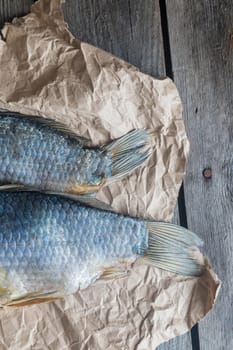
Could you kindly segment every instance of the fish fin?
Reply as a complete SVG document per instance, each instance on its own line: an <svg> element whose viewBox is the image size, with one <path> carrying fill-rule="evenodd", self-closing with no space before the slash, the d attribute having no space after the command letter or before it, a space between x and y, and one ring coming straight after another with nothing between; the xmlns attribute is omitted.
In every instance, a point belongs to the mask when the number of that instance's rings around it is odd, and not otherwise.
<svg viewBox="0 0 233 350"><path fill-rule="evenodd" d="M155 222L147 221L146 224L149 234L148 235L148 248L140 253L144 255L143 259L157 267L178 274L192 276L198 276L201 274L203 266L194 256L194 252L197 251L197 246L202 246L203 242L197 235L183 227L163 222Z"/></svg>
<svg viewBox="0 0 233 350"><path fill-rule="evenodd" d="M55 120L40 116L36 116L26 115L16 112L8 111L4 110L0 110L0 114L2 115L11 116L17 116L22 118L40 123L41 126L47 126L52 128L59 132L61 132L66 135L74 139L84 146L88 146L89 145L91 141L88 139L84 137L78 135L74 132L70 130L67 126L60 122L56 121Z"/></svg>
<svg viewBox="0 0 233 350"><path fill-rule="evenodd" d="M8 192L15 191L19 191L26 192L30 191L31 192L43 192L45 191L41 191L36 188L28 186L21 184L16 184L10 183L8 184L0 184L0 191L10 191Z"/></svg>
<svg viewBox="0 0 233 350"><path fill-rule="evenodd" d="M29 116L31 120L39 121L41 125L50 127L54 129L59 132L63 133L63 134L68 136L73 139L74 139L82 145L85 146L89 146L91 142L91 140L82 136L78 135L74 132L69 129L69 127L60 122L58 122L54 120L43 117L38 116L34 117Z"/></svg>
<svg viewBox="0 0 233 350"><path fill-rule="evenodd" d="M96 185L82 184L83 185L73 184L70 185L65 189L66 193L67 193L75 195L80 195L97 192L101 187L105 181L103 179L100 184Z"/></svg>
<svg viewBox="0 0 233 350"><path fill-rule="evenodd" d="M9 288L1 286L0 287L0 298L3 298L9 295L10 293Z"/></svg>
<svg viewBox="0 0 233 350"><path fill-rule="evenodd" d="M25 188L25 186L24 185L16 184L1 184L0 187L0 191L13 191L24 190Z"/></svg>
<svg viewBox="0 0 233 350"><path fill-rule="evenodd" d="M67 198L72 200L77 201L87 206L107 211L114 211L114 209L109 205L108 204L101 201L96 198L95 197L96 194L95 193L91 193L79 195L72 194L68 193L64 193L56 192L46 191L47 194L58 195L62 197Z"/></svg>
<svg viewBox="0 0 233 350"><path fill-rule="evenodd" d="M6 270L4 268L0 267L0 294L1 298L3 296L10 295L11 293L12 287L10 282L8 278Z"/></svg>
<svg viewBox="0 0 233 350"><path fill-rule="evenodd" d="M98 191L102 185L102 183L98 185L73 185L67 188L65 193L63 194L67 193L67 195L75 196L78 195L86 195L90 193L94 193ZM62 193L53 191L41 190L38 188L34 187L26 186L22 184L14 184L8 183L10 184L1 184L0 187L0 191L30 191L53 194L62 195Z"/></svg>
<svg viewBox="0 0 233 350"><path fill-rule="evenodd" d="M59 196L77 201L85 205L95 208L107 211L114 211L114 209L109 205L95 198L95 193L80 194L80 195L76 194L59 192L49 191L41 191L37 189L31 187L27 187L23 185L17 184L6 184L4 185L0 185L0 191L28 191L32 191L54 195L58 195Z"/></svg>
<svg viewBox="0 0 233 350"><path fill-rule="evenodd" d="M54 301L59 299L63 297L56 292L58 291L53 291L51 292L47 292L43 293L39 292L29 293L18 298L15 298L9 301L3 305L4 308L8 308L13 307L13 308L26 306Z"/></svg>
<svg viewBox="0 0 233 350"><path fill-rule="evenodd" d="M117 265L118 266L114 266L106 268L105 268L100 276L97 281L104 282L111 280L116 279L123 277L124 277L128 274L128 270L122 268Z"/></svg>
<svg viewBox="0 0 233 350"><path fill-rule="evenodd" d="M107 184L120 178L128 174L136 169L142 165L148 158L152 152L149 143L150 133L144 129L139 130L133 130L121 137L115 140L109 144L102 147L102 150L106 152L110 155L112 162L112 173L111 177L107 180Z"/></svg>
<svg viewBox="0 0 233 350"><path fill-rule="evenodd" d="M77 200L81 203L94 208L99 209L106 211L114 211L114 210L110 205L99 200L95 198L83 195L84 196L80 195L81 196L76 196L78 197Z"/></svg>

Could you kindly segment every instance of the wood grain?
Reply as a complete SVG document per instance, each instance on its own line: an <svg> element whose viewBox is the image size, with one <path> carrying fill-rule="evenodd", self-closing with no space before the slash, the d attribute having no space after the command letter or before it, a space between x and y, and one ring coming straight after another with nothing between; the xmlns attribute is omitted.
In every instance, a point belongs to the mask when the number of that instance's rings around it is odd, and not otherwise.
<svg viewBox="0 0 233 350"><path fill-rule="evenodd" d="M165 76L163 48L161 37L159 2L154 0L92 0L67 0L63 8L65 17L71 31L74 35L84 41L99 47L114 54L119 57L130 62L139 68L144 72L156 76Z"/></svg>
<svg viewBox="0 0 233 350"><path fill-rule="evenodd" d="M32 4L35 1L31 0L0 0L0 28L2 28L5 21L10 21L15 17L19 17L28 13Z"/></svg>
<svg viewBox="0 0 233 350"><path fill-rule="evenodd" d="M233 290L232 286L233 278L233 202L233 121L232 117L233 103L232 93L233 89L233 5L232 1L221 1L216 0L202 1L173 0L167 1L168 19L174 77L184 104L184 116L188 134L191 144L191 149L184 186L186 202L188 224L190 229L200 234L205 240L205 251L209 256L216 271L224 283L215 307L199 325L200 350L233 350ZM211 168L210 172L205 172L205 178L202 171L207 168Z"/></svg>

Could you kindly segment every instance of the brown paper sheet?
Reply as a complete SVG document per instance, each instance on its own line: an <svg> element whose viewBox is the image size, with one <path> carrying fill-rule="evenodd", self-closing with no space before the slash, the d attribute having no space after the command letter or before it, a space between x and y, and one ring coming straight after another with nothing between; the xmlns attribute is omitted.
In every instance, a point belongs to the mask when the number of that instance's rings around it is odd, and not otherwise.
<svg viewBox="0 0 233 350"><path fill-rule="evenodd" d="M99 49L75 39L68 30L63 18L59 0L41 0L32 6L32 12L23 18L15 19L12 24L6 24L2 32L6 41L0 40L0 108L32 114L43 115L61 121L78 133L91 139L94 145L101 145L135 128L148 128L155 132L153 155L145 166L121 181L101 190L98 197L113 206L119 212L167 221L171 220L179 189L184 173L186 160L189 147L183 123L181 102L175 84L169 79L158 80L141 73L133 66ZM0 311L0 349L95 349L138 349L143 350L153 349L159 344L188 330L212 308L220 282L206 260L205 274L199 278L192 278L177 276L149 266L135 266L129 276L106 284L93 286L57 302L15 310Z"/></svg>

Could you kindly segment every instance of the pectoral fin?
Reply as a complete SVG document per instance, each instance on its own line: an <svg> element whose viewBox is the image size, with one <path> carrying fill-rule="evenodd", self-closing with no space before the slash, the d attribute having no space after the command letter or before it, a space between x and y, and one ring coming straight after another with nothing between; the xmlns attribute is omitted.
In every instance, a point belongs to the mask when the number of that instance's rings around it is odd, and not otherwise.
<svg viewBox="0 0 233 350"><path fill-rule="evenodd" d="M3 183L0 184L0 191L33 191L45 193L57 194L61 195L62 193L69 195L69 194L74 196L77 195L89 194L97 192L103 184L103 182L102 182L98 185L85 185L87 184L79 185L77 184L71 185L65 189L65 192L55 192L47 190L42 190L38 187L32 187L25 185L21 184Z"/></svg>
<svg viewBox="0 0 233 350"><path fill-rule="evenodd" d="M24 118L24 120L33 121L38 123L42 126L50 127L58 132L60 132L64 135L66 135L74 139L82 145L87 147L91 147L90 146L91 141L88 139L82 136L78 135L74 132L66 125L60 122L40 116L36 116L26 115L16 112L13 112L5 110L0 109L0 113L1 115L12 116L17 116L21 118Z"/></svg>
<svg viewBox="0 0 233 350"><path fill-rule="evenodd" d="M77 201L91 207L107 211L114 211L114 209L109 205L95 198L96 193L76 194L63 192L47 191L43 191L31 187L27 187L23 185L19 184L4 184L0 185L0 192L2 191L7 192L16 191L20 191L24 192L25 191L45 193L47 194L56 195Z"/></svg>
<svg viewBox="0 0 233 350"><path fill-rule="evenodd" d="M43 303L47 303L48 302L57 300L61 298L62 296L57 293L57 291L50 291L52 292L47 292L43 293L39 292L29 293L18 298L15 298L11 300L3 305L4 308L12 307L16 308L17 307L21 307L26 306Z"/></svg>
<svg viewBox="0 0 233 350"><path fill-rule="evenodd" d="M103 180L99 183L101 184L94 185L86 184L81 184L81 185L74 183L76 184L72 184L65 189L65 192L71 194L75 195L79 195L91 193L97 192L102 186L105 182L105 180Z"/></svg>
<svg viewBox="0 0 233 350"><path fill-rule="evenodd" d="M24 185L16 184L12 184L8 183L10 184L0 184L0 191L19 191L28 190L27 188L26 190Z"/></svg>
<svg viewBox="0 0 233 350"><path fill-rule="evenodd" d="M116 265L104 268L102 273L97 281L107 281L111 280L116 279L127 276L132 265L132 259L123 259Z"/></svg>

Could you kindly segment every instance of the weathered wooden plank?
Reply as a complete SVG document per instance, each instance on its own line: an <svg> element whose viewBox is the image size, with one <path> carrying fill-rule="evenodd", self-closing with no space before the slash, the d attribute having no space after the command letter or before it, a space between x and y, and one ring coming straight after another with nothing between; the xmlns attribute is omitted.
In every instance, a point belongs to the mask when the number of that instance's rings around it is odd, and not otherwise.
<svg viewBox="0 0 233 350"><path fill-rule="evenodd" d="M156 350L192 350L191 335L191 333L189 332L181 336L179 336L174 339L172 339L167 342L162 344L158 347L157 346ZM197 349L192 349L195 350Z"/></svg>
<svg viewBox="0 0 233 350"><path fill-rule="evenodd" d="M13 17L18 17L23 15L29 12L31 4L35 1L31 0L13 0L15 1L9 0L0 0L0 27L1 29L5 21L11 21Z"/></svg>
<svg viewBox="0 0 233 350"><path fill-rule="evenodd" d="M68 0L64 6L64 11L65 17L73 34L82 40L106 50L126 60L140 68L144 72L156 76L160 75L165 76L163 52L163 46L161 36L159 2L154 0L138 0L140 1L128 0Z"/></svg>
<svg viewBox="0 0 233 350"><path fill-rule="evenodd" d="M173 67L175 81L179 88L184 105L184 118L191 145L191 149L185 182L185 193L188 223L190 229L200 234L205 240L205 252L209 255L215 269L224 283L215 307L199 325L200 350L233 350L233 267L233 184L232 180L233 166L233 123L232 119L233 101L233 2L229 0L221 1L216 0L202 1L172 0L167 2L168 17ZM205 172L203 177L203 171L206 167L212 169Z"/></svg>

